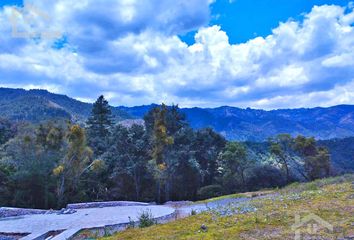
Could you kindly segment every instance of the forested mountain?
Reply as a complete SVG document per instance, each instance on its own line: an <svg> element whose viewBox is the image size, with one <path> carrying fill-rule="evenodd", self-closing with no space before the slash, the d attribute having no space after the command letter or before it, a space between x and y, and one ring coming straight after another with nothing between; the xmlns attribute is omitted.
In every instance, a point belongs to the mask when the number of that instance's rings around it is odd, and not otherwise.
<svg viewBox="0 0 354 240"><path fill-rule="evenodd" d="M217 108L182 108L181 112L185 114L188 121L193 129L200 129L206 127L211 127L218 132L225 136L228 140L253 141L263 141L270 137L283 133L288 133L295 136L300 134L306 136L313 136L318 139L323 139L342 138L354 136L354 105L339 105L334 107L324 108L319 107L315 108L287 109L267 111L248 108L244 109L226 106ZM31 90L0 88L0 113L2 117L12 120L27 120L33 122L37 122L55 118L70 118L82 122L86 120L90 113L93 104L84 103L63 95L54 94L44 90ZM153 104L135 107L112 107L112 112L116 119L120 120L135 119L142 119L147 112L157 105ZM129 124L130 120L125 122Z"/></svg>
<svg viewBox="0 0 354 240"><path fill-rule="evenodd" d="M313 136L318 139L344 138L345 137L354 136L354 105L339 105L334 107L324 108L319 107L315 108L287 109L267 111L247 108L245 109L225 106L217 108L182 108L181 110L186 116L188 121L194 129L198 129L206 127L211 127L215 130L223 135L229 140L252 141L263 141L270 137L283 133L288 133L294 136L298 135ZM121 107L119 108L138 118L142 118L147 111L156 105L134 107L132 108Z"/></svg>
<svg viewBox="0 0 354 240"><path fill-rule="evenodd" d="M87 119L91 112L92 104L79 101L64 95L54 94L44 90L31 90L27 91L22 89L18 89L0 88L0 114L2 118L6 118L15 121L28 121L36 123L39 122L58 118L65 119L71 119L75 121L83 122ZM126 113L116 108L112 108L112 113L118 120L130 118Z"/></svg>

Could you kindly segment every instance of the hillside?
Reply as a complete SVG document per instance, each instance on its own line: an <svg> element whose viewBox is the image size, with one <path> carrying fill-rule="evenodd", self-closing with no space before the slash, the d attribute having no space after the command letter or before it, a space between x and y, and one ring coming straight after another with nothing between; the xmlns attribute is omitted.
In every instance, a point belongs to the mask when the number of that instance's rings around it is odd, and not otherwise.
<svg viewBox="0 0 354 240"><path fill-rule="evenodd" d="M1 117L16 121L22 121L39 122L58 118L65 119L69 119L80 122L85 121L91 112L92 104L84 103L64 95L54 94L44 90L31 90L27 91L22 89L18 89L0 88L0 111ZM128 114L116 108L112 108L112 112L117 119L119 120L131 118Z"/></svg>
<svg viewBox="0 0 354 240"><path fill-rule="evenodd" d="M195 129L210 127L222 134L229 140L250 141L263 141L270 137L282 133L289 133L295 136L299 134L307 136L313 136L319 139L323 139L342 138L354 136L354 105L340 105L332 107L324 108L319 107L315 108L286 109L267 111L248 108L244 109L226 106L217 108L182 108L181 110L186 116L192 127ZM89 115L91 110L92 104L84 103L64 95L54 94L44 90L31 90L0 88L0 113L2 117L17 121L24 120L36 122L57 118L71 119L75 121L85 121ZM117 120L128 120L127 125L131 124L130 119L142 119L145 114L157 104L148 105L133 107L112 107L112 111Z"/></svg>
<svg viewBox="0 0 354 240"><path fill-rule="evenodd" d="M314 182L302 184L293 184L283 189L277 191L272 195L262 198L255 198L242 204L221 204L218 208L210 210L206 212L171 222L166 224L143 228L129 229L110 237L102 238L107 240L134 239L134 240L173 239L277 239L294 239L295 235L295 230L298 230L303 239L354 239L354 186L352 182L354 179L353 175L347 175L341 177L318 180ZM317 231L309 232L309 227L313 224L317 224ZM297 215L300 219L300 223L296 225L295 219ZM76 239L81 239L78 235ZM304 224L300 224L303 220Z"/></svg>
<svg viewBox="0 0 354 240"><path fill-rule="evenodd" d="M211 127L231 140L250 141L263 141L272 136L283 133L289 133L295 136L300 134L307 136L313 136L319 139L343 138L345 137L354 136L354 106L350 105L339 105L334 107L324 108L313 108L287 109L267 111L248 108L244 109L226 106L217 108L182 108L181 110L186 116L192 127L196 129L207 127ZM119 108L138 118L142 118L147 111L157 105L149 105L147 106L135 107L131 108L123 107Z"/></svg>

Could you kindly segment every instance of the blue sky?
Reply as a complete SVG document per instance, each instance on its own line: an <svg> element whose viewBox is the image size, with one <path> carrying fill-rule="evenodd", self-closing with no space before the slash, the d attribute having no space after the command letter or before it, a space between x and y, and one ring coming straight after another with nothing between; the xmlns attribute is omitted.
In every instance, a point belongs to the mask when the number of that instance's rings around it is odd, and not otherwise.
<svg viewBox="0 0 354 240"><path fill-rule="evenodd" d="M59 93L63 93L84 101L92 101L100 94L104 94L113 105L140 105L155 102L178 103L183 106L196 106L209 107L225 105L271 109L282 108L324 106L354 103L354 24L353 2L341 0L181 0L177 2L173 0L119 0L85 0L78 2L67 0L56 0L50 4L44 0L24 0L49 18L34 17L32 24L21 20L17 23L18 29L28 32L34 32L36 36L28 38L14 37L11 19L14 5L23 6L23 1L13 0L0 2L0 87L43 88ZM33 13L33 9L17 8L23 16ZM48 38L42 33L58 33L58 37Z"/></svg>
<svg viewBox="0 0 354 240"><path fill-rule="evenodd" d="M291 0L287 1L281 0L219 0L210 5L211 13L211 18L208 25L220 25L222 30L228 33L230 43L238 43L245 42L257 36L262 36L264 37L271 34L273 28L276 28L279 24L279 22L285 22L290 18L299 20L303 19L303 14L311 11L312 7L316 5L332 4L342 6L346 6L351 1L341 0ZM196 31L192 31L181 35L182 40L189 44L193 44ZM23 0L5 0L0 2L0 6L9 5L23 5Z"/></svg>
<svg viewBox="0 0 354 240"><path fill-rule="evenodd" d="M23 1L21 0L5 0L0 2L0 6L11 5L23 5Z"/></svg>
<svg viewBox="0 0 354 240"><path fill-rule="evenodd" d="M221 0L216 2L211 6L213 18L211 21L210 25L219 24L222 30L227 32L231 43L237 43L244 42L257 36L266 36L271 34L272 29L276 28L279 24L279 22L285 22L290 18L298 20L303 19L303 14L310 12L314 5L335 4L335 5L346 6L349 1L339 0L259 0L233 0L230 4L230 0Z"/></svg>

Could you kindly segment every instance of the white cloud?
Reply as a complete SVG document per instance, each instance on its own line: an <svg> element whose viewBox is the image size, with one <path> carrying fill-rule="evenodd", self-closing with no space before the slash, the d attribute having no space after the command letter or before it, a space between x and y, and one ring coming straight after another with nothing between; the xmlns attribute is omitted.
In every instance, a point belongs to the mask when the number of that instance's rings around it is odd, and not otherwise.
<svg viewBox="0 0 354 240"><path fill-rule="evenodd" d="M281 24L266 38L259 37L242 44L230 44L227 34L217 26L207 27L210 0L178 1L128 0L95 2L87 0L76 2L61 0L49 5L45 0L39 0L34 2L38 8L44 9L53 19L50 28L64 33L67 39L64 48L52 48L53 40L15 40L9 36L10 28L1 21L0 26L2 46L0 44L0 86L49 86L53 89L87 101L103 93L116 105L136 105L162 101L179 103L183 106L209 106L228 105L268 108L313 106L320 105L324 106L342 103L352 103L354 99L353 83L354 79L354 13L352 9L335 6L315 6L311 12L306 15L303 22L289 21ZM193 29L198 29L195 39L195 44L189 46L180 40L177 35ZM10 10L6 8L0 14L0 19L4 20Z"/></svg>

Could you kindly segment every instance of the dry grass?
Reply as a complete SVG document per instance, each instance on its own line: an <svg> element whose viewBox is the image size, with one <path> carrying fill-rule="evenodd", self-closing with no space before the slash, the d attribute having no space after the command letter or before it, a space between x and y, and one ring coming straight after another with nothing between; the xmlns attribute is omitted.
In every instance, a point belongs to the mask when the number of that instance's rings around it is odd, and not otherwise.
<svg viewBox="0 0 354 240"><path fill-rule="evenodd" d="M286 191L280 190L280 195L272 198L252 200L249 204L257 207L258 211L244 214L238 214L230 216L222 216L214 212L206 213L182 219L166 224L153 226L148 228L140 229L130 229L107 238L104 240L150 240L159 239L163 240L182 239L201 239L205 240L212 239L282 239L294 239L294 231L290 228L294 223L295 215L298 214L303 217L311 213L315 214L332 224L334 227L334 232L330 232L325 229L319 229L315 239L333 239L354 237L354 190L352 184L353 175L349 175L350 177L343 179L320 180L316 182L316 188L313 187L313 183L301 184L286 188ZM303 236L311 237L307 232L307 228L301 229ZM207 231L202 231L200 227L204 224L208 227Z"/></svg>

